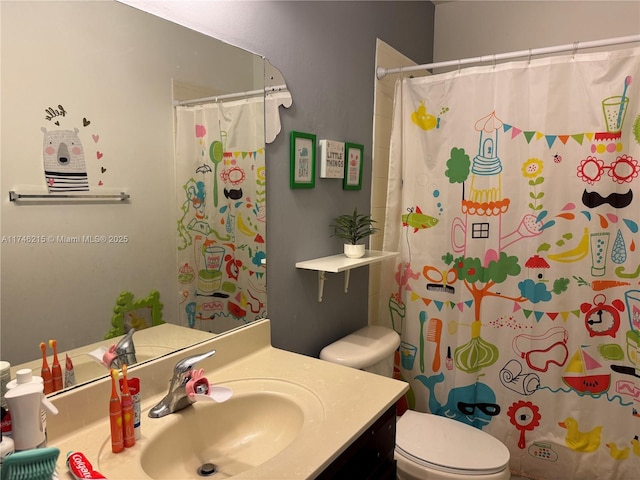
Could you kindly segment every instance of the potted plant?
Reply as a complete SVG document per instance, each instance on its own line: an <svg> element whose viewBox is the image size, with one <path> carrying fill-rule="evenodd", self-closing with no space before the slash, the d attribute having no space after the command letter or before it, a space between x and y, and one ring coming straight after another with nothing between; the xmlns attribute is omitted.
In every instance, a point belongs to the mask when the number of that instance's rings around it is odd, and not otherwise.
<svg viewBox="0 0 640 480"><path fill-rule="evenodd" d="M365 255L365 244L357 244L360 240L373 234L378 230L371 225L376 221L371 219L371 214L358 214L357 208L354 208L353 214L343 214L333 219L333 223L329 226L334 230L331 236L341 238L347 241L344 245L344 254L350 258L359 258Z"/></svg>

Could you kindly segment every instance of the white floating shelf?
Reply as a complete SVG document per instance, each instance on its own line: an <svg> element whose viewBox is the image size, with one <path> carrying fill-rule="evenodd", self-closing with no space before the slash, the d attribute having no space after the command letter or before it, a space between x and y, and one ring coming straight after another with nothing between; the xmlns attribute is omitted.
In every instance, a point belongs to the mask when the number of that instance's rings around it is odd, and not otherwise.
<svg viewBox="0 0 640 480"><path fill-rule="evenodd" d="M322 302L324 282L326 276L326 272L335 273L345 272L344 285L344 293L348 292L350 272L351 269L384 261L399 255L399 252L390 252L370 250L366 250L363 257L355 259L346 257L344 254L340 254L319 258L298 262L295 264L296 268L318 271L318 302Z"/></svg>

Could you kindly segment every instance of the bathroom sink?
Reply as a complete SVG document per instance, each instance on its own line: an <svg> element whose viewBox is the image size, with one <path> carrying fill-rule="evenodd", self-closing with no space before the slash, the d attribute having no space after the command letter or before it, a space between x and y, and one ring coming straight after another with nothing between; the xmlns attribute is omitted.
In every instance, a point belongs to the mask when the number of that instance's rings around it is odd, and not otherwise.
<svg viewBox="0 0 640 480"><path fill-rule="evenodd" d="M178 412L159 419L147 419L143 411L145 437L149 439L141 445L140 466L149 477L155 479L202 479L208 473L217 479L229 478L260 466L287 448L302 434L313 431L313 426L324 419L324 409L319 399L306 388L286 380L250 378L219 383L232 389L234 395L224 403L204 402L200 401ZM119 461L106 445L100 455L99 471L109 478L109 463Z"/></svg>

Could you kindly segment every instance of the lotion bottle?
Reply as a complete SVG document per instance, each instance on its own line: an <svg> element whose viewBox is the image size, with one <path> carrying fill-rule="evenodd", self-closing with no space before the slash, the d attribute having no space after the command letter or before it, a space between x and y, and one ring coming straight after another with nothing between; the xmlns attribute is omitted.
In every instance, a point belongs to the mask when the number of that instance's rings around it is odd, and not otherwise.
<svg viewBox="0 0 640 480"><path fill-rule="evenodd" d="M5 457L14 453L15 449L13 439L10 437L3 436L0 430L0 468L1 470L2 463Z"/></svg>
<svg viewBox="0 0 640 480"><path fill-rule="evenodd" d="M43 385L37 382L29 382L18 385L7 392L6 398L12 418L13 434L13 438L16 451L24 450L46 446L46 437L41 415L42 408L45 407L48 411L54 415L58 413L57 409L45 396L43 392Z"/></svg>
<svg viewBox="0 0 640 480"><path fill-rule="evenodd" d="M16 372L16 378L8 383L7 386L8 391L16 388L22 385L34 383L43 387L44 382L42 377L34 375L31 369L25 368L27 369L21 369ZM42 406L40 413L43 429L46 438L47 432L47 422L46 409ZM13 427L11 431L11 436L13 436L12 432Z"/></svg>

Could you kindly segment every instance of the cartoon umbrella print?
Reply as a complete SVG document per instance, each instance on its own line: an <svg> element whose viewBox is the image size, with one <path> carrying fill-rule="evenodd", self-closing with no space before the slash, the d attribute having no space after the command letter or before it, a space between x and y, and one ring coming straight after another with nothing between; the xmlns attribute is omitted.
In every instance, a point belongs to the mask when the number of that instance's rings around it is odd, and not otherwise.
<svg viewBox="0 0 640 480"><path fill-rule="evenodd" d="M213 191L214 199L214 206L217 207L218 205L218 174L217 169L218 165L223 159L223 146L222 142L216 140L211 143L209 150L210 159L214 165L214 187Z"/></svg>
<svg viewBox="0 0 640 480"><path fill-rule="evenodd" d="M539 408L535 405L528 401L519 401L512 404L507 411L510 421L520 432L518 447L523 450L526 446L525 433L527 430L531 431L538 426L541 416L539 412Z"/></svg>

